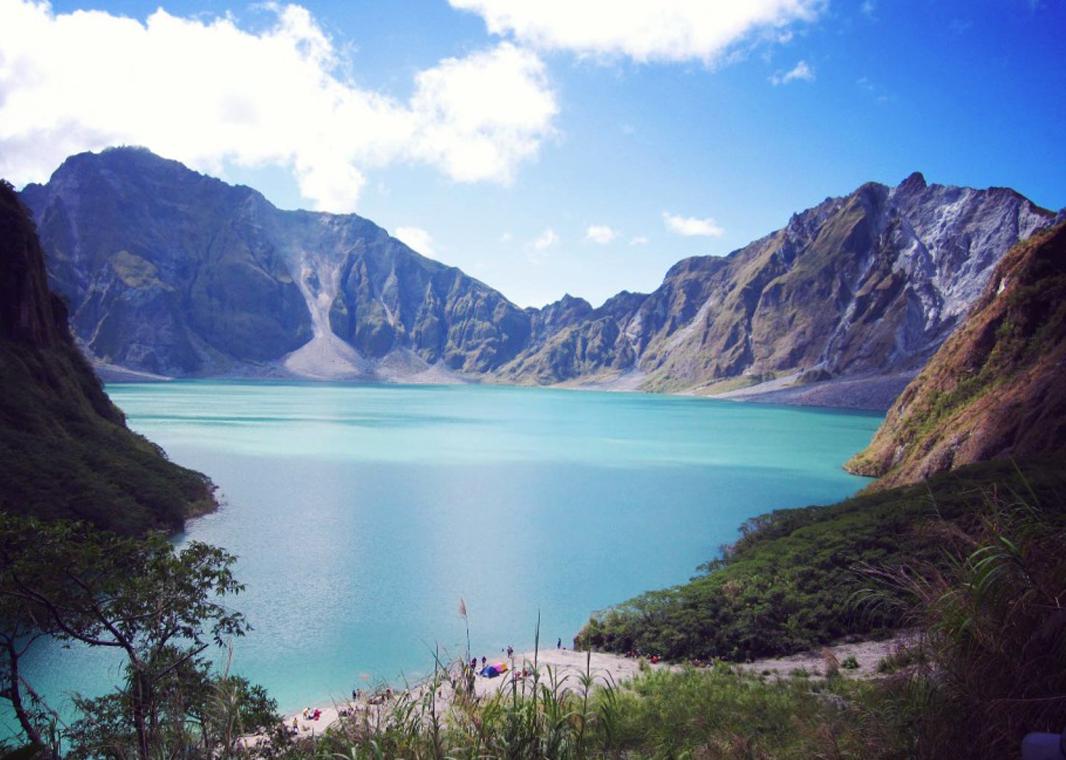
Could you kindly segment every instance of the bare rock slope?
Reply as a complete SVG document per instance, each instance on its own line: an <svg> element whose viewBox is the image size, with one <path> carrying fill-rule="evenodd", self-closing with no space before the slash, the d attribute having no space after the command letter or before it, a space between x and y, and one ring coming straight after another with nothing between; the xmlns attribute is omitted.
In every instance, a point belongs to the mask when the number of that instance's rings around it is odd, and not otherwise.
<svg viewBox="0 0 1066 760"><path fill-rule="evenodd" d="M878 489L909 483L973 462L1059 451L1066 447L1066 222L1015 246L999 264L968 317L896 401L870 446L849 462L849 470L866 475L879 476Z"/></svg>
<svg viewBox="0 0 1066 760"><path fill-rule="evenodd" d="M328 379L434 379L702 393L781 391L821 384L821 391L804 396L809 403L836 405L842 392L881 409L902 384L885 384L884 377L911 377L950 334L1008 248L1049 223L1052 215L1007 188L982 190L928 184L916 173L894 188L872 183L794 216L785 227L725 257L695 257L678 262L652 294L621 292L598 308L570 295L540 309L520 309L498 292L452 267L424 258L361 216L278 210L250 188L230 186L138 148L72 156L45 185L31 185L22 192L40 228L53 286L70 303L75 336L98 365L168 376L281 375ZM868 379L866 392L853 390L861 378Z"/></svg>

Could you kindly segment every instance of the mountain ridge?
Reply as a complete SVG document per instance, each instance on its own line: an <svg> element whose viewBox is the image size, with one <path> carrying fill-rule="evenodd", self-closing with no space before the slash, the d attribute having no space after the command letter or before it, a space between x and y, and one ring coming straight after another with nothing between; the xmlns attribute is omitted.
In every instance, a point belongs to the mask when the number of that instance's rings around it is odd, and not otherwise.
<svg viewBox="0 0 1066 760"><path fill-rule="evenodd" d="M278 210L253 189L232 187L140 149L114 149L69 158L46 185L30 185L22 192L41 228L55 288L70 300L74 330L94 361L156 374L176 376L257 375L607 387L708 394L746 393L778 386L914 373L947 337L1009 246L1050 222L1051 214L1010 190L930 185L916 172L895 188L873 183L793 215L786 226L724 257L692 257L673 264L659 287L650 294L619 293L597 308L571 295L538 309L521 309L491 288L453 267L425 258L361 216Z"/></svg>

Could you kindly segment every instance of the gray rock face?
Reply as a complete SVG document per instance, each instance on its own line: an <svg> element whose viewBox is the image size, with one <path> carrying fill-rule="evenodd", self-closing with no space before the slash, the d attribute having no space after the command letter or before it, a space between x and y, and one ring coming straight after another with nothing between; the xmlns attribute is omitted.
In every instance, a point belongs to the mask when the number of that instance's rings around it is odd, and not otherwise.
<svg viewBox="0 0 1066 760"><path fill-rule="evenodd" d="M22 196L33 211L46 255L52 287L71 304L71 328L93 358L137 370L173 376L220 374L271 361L310 339L310 318L302 294L289 273L288 265L263 222L275 210L257 193L244 187L232 187L141 150L117 149L97 155L84 154L67 159L46 186L29 186Z"/></svg>
<svg viewBox="0 0 1066 760"><path fill-rule="evenodd" d="M701 257L678 262L667 274L661 287L649 295L614 299L542 345L532 346L501 372L509 379L561 382L596 373L640 374L645 390L675 390L726 387L721 381L752 383L789 375L801 382L871 374L881 375L917 370L951 332L985 285L994 267L1012 245L1050 223L1054 216L1009 189L980 190L927 184L920 174L913 174L895 189L872 183L843 198L833 198L794 216L786 227L723 258ZM596 351L574 360L590 342L589 330L597 336Z"/></svg>
<svg viewBox="0 0 1066 760"><path fill-rule="evenodd" d="M230 186L138 149L117 149L69 158L45 186L29 186L23 193L41 232L53 286L70 302L74 332L96 361L171 376L283 374L317 378L461 377L524 384L611 384L655 390L728 390L777 378L802 381L915 372L954 329L1010 246L1051 222L1053 215L1010 190L929 185L916 173L894 188L872 183L793 216L785 227L725 257L696 257L677 262L652 294L620 293L598 308L570 295L541 309L519 309L499 293L456 269L421 256L361 216L278 210L252 189Z"/></svg>
<svg viewBox="0 0 1066 760"><path fill-rule="evenodd" d="M529 342L532 318L495 291L459 271L418 255L374 224L358 216L278 210L250 188L232 187L140 149L116 149L69 158L45 186L31 185L22 194L40 229L53 285L71 305L73 332L96 361L166 376L294 374L322 379L373 376L380 361L397 352L410 354L403 363L407 374L436 364L467 373L487 373L514 357Z"/></svg>

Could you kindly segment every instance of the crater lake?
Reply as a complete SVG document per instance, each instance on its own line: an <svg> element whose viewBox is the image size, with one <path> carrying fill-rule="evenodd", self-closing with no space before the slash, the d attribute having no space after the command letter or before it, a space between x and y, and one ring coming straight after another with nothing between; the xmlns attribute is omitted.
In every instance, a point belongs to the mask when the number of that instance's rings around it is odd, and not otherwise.
<svg viewBox="0 0 1066 760"><path fill-rule="evenodd" d="M198 540L220 546L239 556L235 574L247 589L227 603L244 613L254 630L232 644L230 669L266 687L284 713L343 698L356 688L416 681L432 670L435 652L452 659L466 653L466 627L458 611L461 598L467 610L473 656L493 658L509 645L520 651L531 648L539 615L542 644L567 646L591 613L644 592L684 582L736 537L743 520L770 510L836 502L869 482L842 471L843 461L869 443L882 415L731 402L680 396L474 386L409 386L214 380L108 385L109 395L127 414L130 427L163 447L173 461L206 473L219 486L220 510L190 522L181 540ZM122 677L115 658L44 645L26 663L31 680L54 698L72 690L99 694Z"/></svg>

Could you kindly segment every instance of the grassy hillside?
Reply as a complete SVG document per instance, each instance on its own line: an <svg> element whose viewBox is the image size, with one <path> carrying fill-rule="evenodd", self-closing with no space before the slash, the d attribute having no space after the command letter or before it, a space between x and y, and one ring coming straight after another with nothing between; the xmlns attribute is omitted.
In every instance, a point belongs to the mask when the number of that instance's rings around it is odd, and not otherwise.
<svg viewBox="0 0 1066 760"><path fill-rule="evenodd" d="M973 521L987 492L1029 494L1059 505L1056 494L1066 494L1066 455L1051 455L1016 464L1003 461L973 465L914 486L854 497L838 504L777 511L751 519L742 528L742 537L719 559L704 565L690 583L647 593L593 616L576 638L576 645L615 652L637 651L675 659L714 657L739 660L801 651L849 635L874 635L896 628L900 622L892 608L857 603L872 581L859 570L864 565L880 566L938 560L941 556L941 536L922 529L934 517L964 526Z"/></svg>

